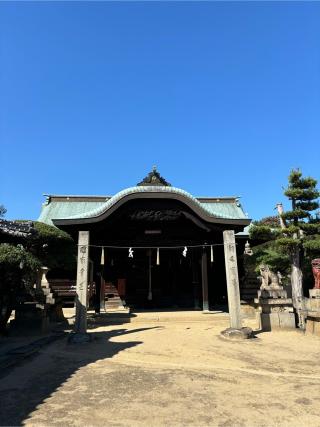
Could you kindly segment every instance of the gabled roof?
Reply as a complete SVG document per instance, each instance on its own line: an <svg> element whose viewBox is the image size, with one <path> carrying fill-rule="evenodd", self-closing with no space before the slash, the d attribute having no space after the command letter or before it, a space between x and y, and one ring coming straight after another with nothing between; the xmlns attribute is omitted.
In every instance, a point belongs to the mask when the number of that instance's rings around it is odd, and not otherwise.
<svg viewBox="0 0 320 427"><path fill-rule="evenodd" d="M245 214L237 198L235 197L209 198L196 198L184 190L169 186L138 186L125 189L113 196L67 196L51 195L47 197L47 202L43 205L39 221L51 224L55 223L57 225L61 224L85 222L96 222L102 217L115 210L117 206L132 198L172 198L186 202L192 208L202 217L207 221L224 223L231 222L236 222L243 225L247 225L250 221Z"/></svg>
<svg viewBox="0 0 320 427"><path fill-rule="evenodd" d="M157 170L156 165L155 167L154 165L152 170L142 181L137 184L137 186L171 186L171 184L164 179Z"/></svg>

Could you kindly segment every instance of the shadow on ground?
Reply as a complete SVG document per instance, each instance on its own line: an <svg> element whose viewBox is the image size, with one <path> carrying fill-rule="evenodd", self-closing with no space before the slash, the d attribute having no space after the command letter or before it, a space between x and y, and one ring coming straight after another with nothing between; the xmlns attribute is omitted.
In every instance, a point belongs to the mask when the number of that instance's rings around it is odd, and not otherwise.
<svg viewBox="0 0 320 427"><path fill-rule="evenodd" d="M148 328L139 328L131 330L121 329L111 331L91 332L93 339L90 343L82 344L69 344L67 338L62 341L53 344L36 356L31 359L27 359L23 364L13 369L8 371L7 375L2 377L0 385L0 426L17 426L24 425L30 414L81 368L89 364L105 359L112 358L113 356L126 349L142 344L142 341L112 342L112 338L157 328L160 327L150 327ZM70 404L72 408L72 402Z"/></svg>
<svg viewBox="0 0 320 427"><path fill-rule="evenodd" d="M134 313L118 313L120 312L114 313L109 313L91 314L91 313L87 315L87 326L89 330L95 329L95 328L107 326L111 325L122 325L131 322L131 319L137 317Z"/></svg>

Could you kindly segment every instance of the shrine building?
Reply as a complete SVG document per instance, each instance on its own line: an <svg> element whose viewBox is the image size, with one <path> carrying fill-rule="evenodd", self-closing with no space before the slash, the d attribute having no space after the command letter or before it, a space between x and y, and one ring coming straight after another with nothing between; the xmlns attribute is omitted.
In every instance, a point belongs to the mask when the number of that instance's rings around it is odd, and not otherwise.
<svg viewBox="0 0 320 427"><path fill-rule="evenodd" d="M247 236L245 229L250 223L237 197L195 197L186 191L172 186L153 168L152 172L135 186L123 190L113 196L47 195L38 221L53 225L69 233L77 243L82 230L88 237L88 280L96 283L97 291L101 296L101 289L107 285L117 290L123 304L132 308L151 308L155 309L176 308L208 310L215 306L228 303L227 283L228 269L225 262L226 240L224 232L229 231L234 238L235 257L231 256L230 260L236 262L230 271L237 269L240 280L243 275L242 257ZM80 266L78 253L78 278L85 270Z"/></svg>

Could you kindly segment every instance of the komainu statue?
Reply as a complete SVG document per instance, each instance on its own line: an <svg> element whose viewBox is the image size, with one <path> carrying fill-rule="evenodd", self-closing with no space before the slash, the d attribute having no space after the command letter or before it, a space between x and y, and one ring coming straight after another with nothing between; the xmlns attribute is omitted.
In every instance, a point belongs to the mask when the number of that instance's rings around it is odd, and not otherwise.
<svg viewBox="0 0 320 427"><path fill-rule="evenodd" d="M311 265L312 263L312 270L314 277L315 282L313 290L314 289L320 289L320 258L318 258L313 260L312 259Z"/></svg>
<svg viewBox="0 0 320 427"><path fill-rule="evenodd" d="M270 270L269 266L265 264L260 264L259 268L260 272L260 276L262 281L260 289L271 289L269 288L276 289L282 289L279 278L278 274L277 274Z"/></svg>

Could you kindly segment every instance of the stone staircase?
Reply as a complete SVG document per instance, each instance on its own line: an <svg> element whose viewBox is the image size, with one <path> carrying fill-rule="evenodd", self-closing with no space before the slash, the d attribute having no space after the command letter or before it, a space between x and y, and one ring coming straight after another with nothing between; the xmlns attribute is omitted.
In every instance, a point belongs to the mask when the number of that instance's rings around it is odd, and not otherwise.
<svg viewBox="0 0 320 427"><path fill-rule="evenodd" d="M241 300L242 300L249 303L254 301L254 297L255 299L257 297L257 293L260 288L261 282L260 283L257 277L257 274L253 272L248 272L245 276L240 286L240 296Z"/></svg>
<svg viewBox="0 0 320 427"><path fill-rule="evenodd" d="M110 282L106 282L105 285L105 309L107 312L110 311L119 311L126 310L124 306L123 302L119 295L117 287Z"/></svg>

